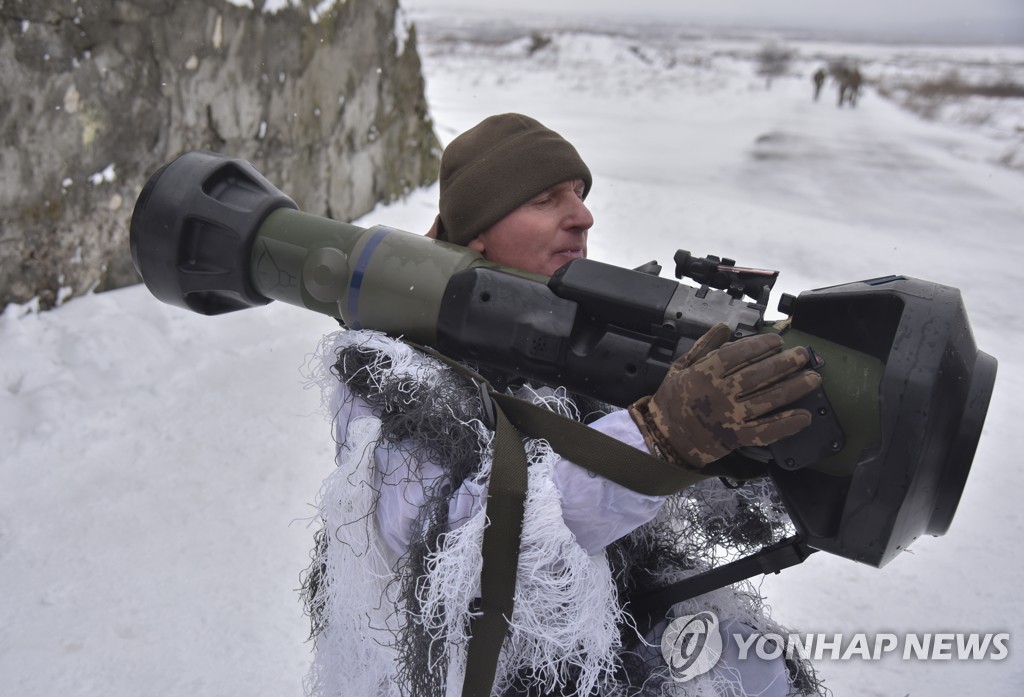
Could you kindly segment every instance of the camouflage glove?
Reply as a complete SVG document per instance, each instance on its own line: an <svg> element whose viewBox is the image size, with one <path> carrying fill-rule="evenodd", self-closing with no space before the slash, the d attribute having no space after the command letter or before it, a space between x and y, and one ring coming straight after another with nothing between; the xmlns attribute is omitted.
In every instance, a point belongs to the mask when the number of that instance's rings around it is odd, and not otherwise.
<svg viewBox="0 0 1024 697"><path fill-rule="evenodd" d="M701 337L685 355L673 363L656 393L630 405L629 410L651 452L674 464L700 468L742 446L765 446L797 433L811 423L811 414L802 408L771 413L818 389L821 376L810 370L801 370L810 359L804 347L783 350L783 339L777 334L754 335L727 344L732 332L725 324L718 324Z"/></svg>

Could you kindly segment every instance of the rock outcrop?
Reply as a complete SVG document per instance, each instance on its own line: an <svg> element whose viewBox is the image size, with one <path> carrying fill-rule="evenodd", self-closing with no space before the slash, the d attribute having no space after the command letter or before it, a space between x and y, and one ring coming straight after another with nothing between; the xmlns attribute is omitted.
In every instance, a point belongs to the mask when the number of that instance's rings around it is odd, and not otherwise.
<svg viewBox="0 0 1024 697"><path fill-rule="evenodd" d="M50 307L75 294L118 287L138 281L130 260L128 233L133 203L149 175L183 151L208 149L248 159L305 211L348 221L437 177L438 146L426 103L414 28L406 25L397 0L291 1L275 13L225 0L0 0L0 306L38 297L41 307Z"/></svg>

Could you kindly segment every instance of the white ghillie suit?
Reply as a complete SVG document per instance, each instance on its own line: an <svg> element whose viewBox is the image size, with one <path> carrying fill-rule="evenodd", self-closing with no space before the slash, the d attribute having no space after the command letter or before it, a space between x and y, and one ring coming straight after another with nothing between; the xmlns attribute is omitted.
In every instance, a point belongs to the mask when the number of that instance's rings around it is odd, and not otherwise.
<svg viewBox="0 0 1024 697"><path fill-rule="evenodd" d="M464 676L469 623L478 593L493 432L483 425L480 393L455 371L403 343L370 331L341 331L324 339L313 366L338 440L337 467L324 483L318 500L322 524L313 563L303 583L317 651L307 682L308 693L328 697L460 696ZM656 633L643 640L619 600L626 591L662 586L708 567L725 548L757 547L781 539L787 519L766 479L731 490L714 478L667 499L638 494L590 473L555 454L545 440L524 441L530 467L513 617L501 654L492 695L740 695L747 691L771 696L818 689L805 664L750 660L716 669L687 683L669 680ZM733 586L675 606L677 616L709 610L738 628L785 633L767 618L756 593ZM579 420L581 408L562 390L519 388L517 395ZM642 449L643 441L626 412L616 410L590 425Z"/></svg>

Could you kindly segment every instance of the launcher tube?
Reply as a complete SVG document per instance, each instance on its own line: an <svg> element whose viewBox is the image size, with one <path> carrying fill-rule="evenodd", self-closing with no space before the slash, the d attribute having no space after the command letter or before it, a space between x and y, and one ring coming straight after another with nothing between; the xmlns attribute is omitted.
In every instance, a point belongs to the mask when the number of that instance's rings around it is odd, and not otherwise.
<svg viewBox="0 0 1024 697"><path fill-rule="evenodd" d="M451 276L460 270L485 263L477 253L464 248L383 226L366 229L283 208L272 213L261 226L253 245L251 263L253 284L263 296L340 318L352 329L369 328L406 337L419 343L433 345L436 341L436 328L445 289Z"/></svg>

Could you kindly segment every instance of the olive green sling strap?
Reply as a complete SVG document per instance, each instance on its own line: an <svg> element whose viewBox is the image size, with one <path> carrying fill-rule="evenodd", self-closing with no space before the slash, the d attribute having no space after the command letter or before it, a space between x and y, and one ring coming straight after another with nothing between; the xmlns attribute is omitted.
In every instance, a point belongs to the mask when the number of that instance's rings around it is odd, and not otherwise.
<svg viewBox="0 0 1024 697"><path fill-rule="evenodd" d="M492 469L488 485L486 512L488 522L483 535L480 610L472 619L462 697L490 697L500 653L513 612L515 587L528 482L528 465L522 436L546 440L560 456L627 488L646 495L671 495L710 476L682 469L578 422L526 401L494 391L484 379L472 370L427 347L415 346L479 385L484 408L495 431Z"/></svg>
<svg viewBox="0 0 1024 697"><path fill-rule="evenodd" d="M670 495L708 477L681 469L580 423L528 402L487 389L494 411L495 434L492 469L488 486L486 510L488 522L483 535L480 611L472 620L462 697L490 697L500 652L512 615L528 479L527 462L522 436L545 439L559 455L591 471L637 492L649 495Z"/></svg>

